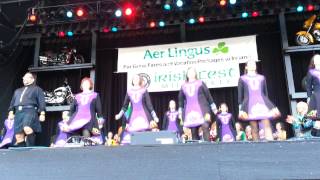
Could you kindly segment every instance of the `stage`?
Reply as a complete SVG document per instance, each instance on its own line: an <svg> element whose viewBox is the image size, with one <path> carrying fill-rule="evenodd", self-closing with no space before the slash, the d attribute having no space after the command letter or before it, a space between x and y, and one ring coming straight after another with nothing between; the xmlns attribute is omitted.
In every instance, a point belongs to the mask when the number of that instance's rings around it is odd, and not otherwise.
<svg viewBox="0 0 320 180"><path fill-rule="evenodd" d="M248 142L224 143L163 145L147 146L132 146L110 147L99 146L93 147L71 148L55 148L16 149L0 150L0 157L1 179L21 179L25 180L44 179L109 179L114 180L118 179L157 180L179 179L184 180L209 179L279 179L320 179L320 158L319 154L320 146L320 141L310 140L311 141L263 142L252 143Z"/></svg>

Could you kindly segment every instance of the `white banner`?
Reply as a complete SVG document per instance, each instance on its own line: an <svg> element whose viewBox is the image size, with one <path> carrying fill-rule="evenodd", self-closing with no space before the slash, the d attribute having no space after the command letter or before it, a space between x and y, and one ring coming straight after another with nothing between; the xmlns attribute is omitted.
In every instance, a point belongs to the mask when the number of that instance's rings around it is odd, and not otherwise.
<svg viewBox="0 0 320 180"><path fill-rule="evenodd" d="M129 48L120 48L118 55L118 72L128 72L128 85L131 85L131 76L134 74L143 74L149 85L148 89L150 92L169 91L179 90L185 78L185 74L188 67L195 67L198 73L198 78L206 82L208 88L231 87L237 86L238 79L240 75L239 70L239 63L242 63L252 59L256 60L258 59L256 42L256 36L244 36L246 37L241 37L204 41L184 43L160 45Z"/></svg>
<svg viewBox="0 0 320 180"><path fill-rule="evenodd" d="M186 73L187 69L183 68L178 70L174 70L162 68L159 68L159 70L154 72L148 70L143 73L137 72L128 72L128 78L127 87L130 87L131 85L132 76L136 74L141 74L149 86L147 90L151 92L168 91L172 91L179 90L181 86L185 81ZM220 63L214 66L204 66L202 65L197 67L198 78L204 81L209 88L213 88L237 86L240 72L239 71L239 65L236 63Z"/></svg>

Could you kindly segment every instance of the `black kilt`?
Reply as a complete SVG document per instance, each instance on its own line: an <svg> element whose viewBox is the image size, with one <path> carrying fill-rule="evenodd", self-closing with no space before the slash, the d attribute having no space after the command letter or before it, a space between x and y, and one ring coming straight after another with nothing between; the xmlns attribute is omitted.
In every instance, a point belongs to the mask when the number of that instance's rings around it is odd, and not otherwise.
<svg viewBox="0 0 320 180"><path fill-rule="evenodd" d="M17 110L15 114L14 123L14 132L15 134L24 132L23 131L23 128L27 126L31 128L32 128L33 131L37 133L41 132L41 125L39 119L38 113L36 109L24 109L22 110Z"/></svg>

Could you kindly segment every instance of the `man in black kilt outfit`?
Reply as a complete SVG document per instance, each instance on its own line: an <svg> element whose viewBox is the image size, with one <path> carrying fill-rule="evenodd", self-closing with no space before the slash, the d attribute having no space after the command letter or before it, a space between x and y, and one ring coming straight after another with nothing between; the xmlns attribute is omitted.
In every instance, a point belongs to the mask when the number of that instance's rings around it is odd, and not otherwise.
<svg viewBox="0 0 320 180"><path fill-rule="evenodd" d="M35 84L36 76L28 71L23 77L23 81L24 87L15 90L14 94L11 101L9 109L8 119L14 119L14 132L16 140L15 146L21 147L28 146L35 146L35 133L41 132L41 127L40 120L42 123L45 119L45 104L44 93L42 89Z"/></svg>

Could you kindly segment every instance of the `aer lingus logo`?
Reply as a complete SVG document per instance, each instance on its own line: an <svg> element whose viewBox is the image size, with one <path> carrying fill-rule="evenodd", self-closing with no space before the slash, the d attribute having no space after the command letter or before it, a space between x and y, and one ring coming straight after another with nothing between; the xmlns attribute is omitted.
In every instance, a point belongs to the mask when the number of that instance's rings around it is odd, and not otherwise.
<svg viewBox="0 0 320 180"><path fill-rule="evenodd" d="M225 42L220 42L219 44L218 42L218 47L214 48L213 49L212 53L215 54L219 53L220 52L225 54L229 52L229 47L227 47Z"/></svg>

